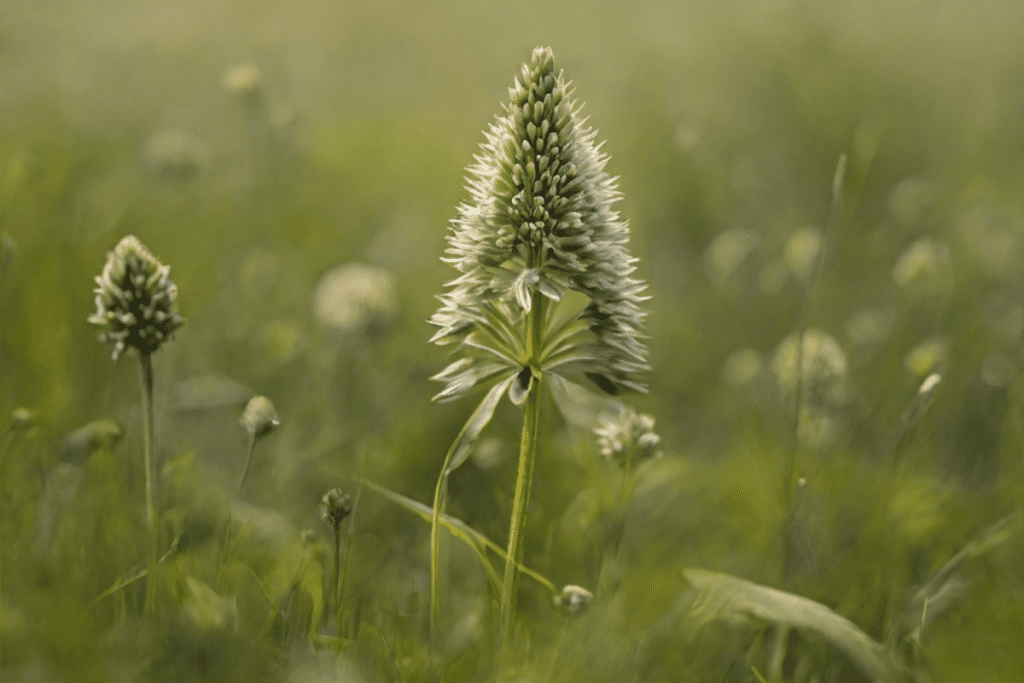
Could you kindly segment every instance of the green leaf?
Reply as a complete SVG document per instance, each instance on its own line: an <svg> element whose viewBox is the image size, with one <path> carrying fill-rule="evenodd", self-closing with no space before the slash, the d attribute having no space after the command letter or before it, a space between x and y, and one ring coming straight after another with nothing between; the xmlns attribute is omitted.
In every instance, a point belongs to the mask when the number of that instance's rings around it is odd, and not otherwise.
<svg viewBox="0 0 1024 683"><path fill-rule="evenodd" d="M205 631L224 629L237 619L237 608L234 598L229 599L219 594L207 584L191 576L186 576L183 591L180 599L183 612L195 626Z"/></svg>
<svg viewBox="0 0 1024 683"><path fill-rule="evenodd" d="M450 450L451 455L443 470L443 474L446 476L463 464L471 453L483 430L491 420L503 393L517 376L513 374L507 377L490 389L458 434Z"/></svg>
<svg viewBox="0 0 1024 683"><path fill-rule="evenodd" d="M900 681L906 679L905 671L889 655L881 644L871 638L850 621L823 605L807 598L750 582L727 574L698 569L684 569L684 576L693 588L702 593L689 614L703 619L733 621L739 619L773 623L813 632L844 652L872 681Z"/></svg>
<svg viewBox="0 0 1024 683"><path fill-rule="evenodd" d="M439 519L441 525L448 529L454 536L467 544L476 553L496 590L501 587L501 580L487 559L486 550L494 552L503 563L507 557L506 551L482 533L477 531L461 520L443 513ZM428 522L432 520L433 510L428 506L366 479L359 480L368 487ZM517 563L519 570L549 590L553 595L561 592L544 576L524 565Z"/></svg>
<svg viewBox="0 0 1024 683"><path fill-rule="evenodd" d="M501 584L500 579L487 557L486 550L490 541L460 520L444 514L437 515L438 525L446 527L457 538L466 543L475 554L486 572L493 587L496 591ZM427 522L432 522L435 516L433 508L365 479L361 481L369 488L409 511L419 516Z"/></svg>
<svg viewBox="0 0 1024 683"><path fill-rule="evenodd" d="M93 599L92 604L97 602L116 593L122 589L143 578L148 575L148 567L142 567L131 570L120 578L110 587Z"/></svg>
<svg viewBox="0 0 1024 683"><path fill-rule="evenodd" d="M916 617L916 628L909 634L912 639L920 640L925 629L932 619L951 607L963 593L963 588L969 583L965 575L969 569L969 561L993 551L1024 532L1024 511L1019 509L995 523L943 565L913 597L909 607L910 613Z"/></svg>

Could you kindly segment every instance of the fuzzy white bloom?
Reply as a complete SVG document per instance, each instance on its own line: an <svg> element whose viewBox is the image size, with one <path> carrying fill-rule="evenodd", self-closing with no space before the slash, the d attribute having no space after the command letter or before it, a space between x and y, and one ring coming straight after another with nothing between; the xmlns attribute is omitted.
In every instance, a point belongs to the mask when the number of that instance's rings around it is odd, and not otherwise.
<svg viewBox="0 0 1024 683"><path fill-rule="evenodd" d="M326 327L342 331L355 331L377 322L387 321L397 313L398 306L393 277L388 271L364 264L354 263L337 266L325 273L318 284L314 296L314 311L318 320Z"/></svg>
<svg viewBox="0 0 1024 683"><path fill-rule="evenodd" d="M190 130L183 128L170 128L154 134L148 141L143 151L143 158L148 168L155 174L170 180L187 180L198 175L209 162L210 153L206 145Z"/></svg>
<svg viewBox="0 0 1024 683"><path fill-rule="evenodd" d="M847 380L848 366L846 354L836 339L818 328L809 328L802 333L793 332L780 342L771 361L771 369L783 394L792 397L799 389L807 392L807 397L816 405L840 405L844 403L848 394Z"/></svg>
<svg viewBox="0 0 1024 683"><path fill-rule="evenodd" d="M584 373L602 389L613 394L625 389L644 391L639 375L649 369L640 332L645 314L639 306L645 285L631 277L635 262L626 247L630 231L611 206L621 197L614 179L604 171L608 158L594 142L596 132L588 126L549 48L536 48L510 91L504 114L491 125L476 161L468 170L470 201L459 206L445 258L462 274L447 285L450 291L439 297L442 305L429 322L440 329L431 340L439 345L458 344L462 357L434 378L448 385L437 398L458 398L475 385L529 367L558 374ZM543 296L546 312L539 350L530 346L524 320ZM556 306L572 291L582 294L575 306Z"/></svg>

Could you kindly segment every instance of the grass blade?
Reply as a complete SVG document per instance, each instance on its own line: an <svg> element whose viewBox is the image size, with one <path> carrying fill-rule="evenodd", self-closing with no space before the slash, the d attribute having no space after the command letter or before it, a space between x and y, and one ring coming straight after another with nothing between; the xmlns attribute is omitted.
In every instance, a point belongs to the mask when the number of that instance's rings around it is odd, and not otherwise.
<svg viewBox="0 0 1024 683"><path fill-rule="evenodd" d="M504 549L484 535L457 518L442 513L439 517L439 524L449 530L455 537L464 542L474 551L484 568L496 593L501 584L500 578L487 557L486 551L491 551L503 562L508 558ZM427 521L432 521L433 511L429 506L365 479L360 481L371 489ZM521 572L549 590L553 595L559 593L552 581L519 562L518 567Z"/></svg>
<svg viewBox="0 0 1024 683"><path fill-rule="evenodd" d="M446 455L436 487L430 519L431 525L431 600L430 621L432 629L436 624L440 611L439 601L440 587L440 540L438 531L447 490L448 475L467 459L484 428L490 421L502 396L517 376L513 373L490 389L459 432Z"/></svg>
<svg viewBox="0 0 1024 683"><path fill-rule="evenodd" d="M967 580L961 575L965 573L965 566L969 561L995 550L1024 531L1024 511L1019 509L995 523L943 565L913 597L910 608L912 614L921 615L916 627L910 635L912 639L920 641L924 629L931 620L953 605L962 592L960 589L967 584Z"/></svg>
<svg viewBox="0 0 1024 683"><path fill-rule="evenodd" d="M904 679L904 671L889 655L883 646L871 638L850 621L823 605L807 598L750 582L727 574L699 569L685 569L684 574L687 581L702 594L702 598L694 608L703 618L729 620L738 618L778 624L815 633L841 650L873 681L899 681Z"/></svg>

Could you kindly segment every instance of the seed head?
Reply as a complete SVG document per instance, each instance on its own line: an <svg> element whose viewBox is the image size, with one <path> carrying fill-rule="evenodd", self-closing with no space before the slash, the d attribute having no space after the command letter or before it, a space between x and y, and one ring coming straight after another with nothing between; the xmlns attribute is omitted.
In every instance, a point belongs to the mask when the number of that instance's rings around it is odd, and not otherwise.
<svg viewBox="0 0 1024 683"><path fill-rule="evenodd" d="M108 259L101 275L95 278L97 285L95 302L97 310L87 320L104 328L99 338L111 346L113 359L130 347L142 354L152 354L185 322L176 309L177 286L169 279L170 266L162 265L134 235L127 235L108 255Z"/></svg>
<svg viewBox="0 0 1024 683"><path fill-rule="evenodd" d="M628 458L632 461L651 458L659 455L660 438L654 431L654 418L645 414L638 414L631 408L624 408L618 415L602 417L600 426L595 430L602 455L623 466Z"/></svg>
<svg viewBox="0 0 1024 683"><path fill-rule="evenodd" d="M337 529L345 518L352 512L352 508L351 497L339 488L333 488L326 493L321 499L322 515L323 519L329 522Z"/></svg>
<svg viewBox="0 0 1024 683"><path fill-rule="evenodd" d="M631 277L635 260L627 253L628 229L612 206L620 197L615 180L604 171L608 158L593 141L597 133L586 125L569 84L555 68L551 49L537 47L510 91L504 114L491 124L475 164L467 168L470 201L458 207L445 257L461 274L439 298L442 305L429 322L440 329L431 340L439 345L458 343L471 362L436 376L449 385L438 397L454 398L484 380L535 362L541 370L564 374L584 371L599 387L612 394L624 389L645 390L637 376L649 368L639 331L645 314L639 307L645 285ZM538 292L552 302L560 302L570 289L587 297L568 317L547 316L540 358L526 358L523 319L531 310Z"/></svg>
<svg viewBox="0 0 1024 683"><path fill-rule="evenodd" d="M273 402L264 396L257 396L250 399L241 417L239 422L253 438L259 439L267 435L281 424Z"/></svg>
<svg viewBox="0 0 1024 683"><path fill-rule="evenodd" d="M553 596L553 602L556 608L561 609L566 616L573 616L583 612L589 606L593 599L593 594L589 591L579 586L573 585L565 585L560 595Z"/></svg>

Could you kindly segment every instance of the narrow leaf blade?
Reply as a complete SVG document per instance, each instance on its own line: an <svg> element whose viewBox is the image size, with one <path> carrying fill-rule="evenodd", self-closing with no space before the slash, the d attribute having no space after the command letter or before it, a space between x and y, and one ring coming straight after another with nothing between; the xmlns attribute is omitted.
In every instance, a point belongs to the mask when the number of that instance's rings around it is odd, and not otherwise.
<svg viewBox="0 0 1024 683"><path fill-rule="evenodd" d="M804 597L753 583L727 574L699 569L685 569L684 575L689 584L702 593L704 598L696 609L709 618L726 619L743 618L771 622L812 632L823 638L847 654L854 663L873 681L899 681L904 679L904 672L890 657L883 646L871 638L850 621L821 604Z"/></svg>

